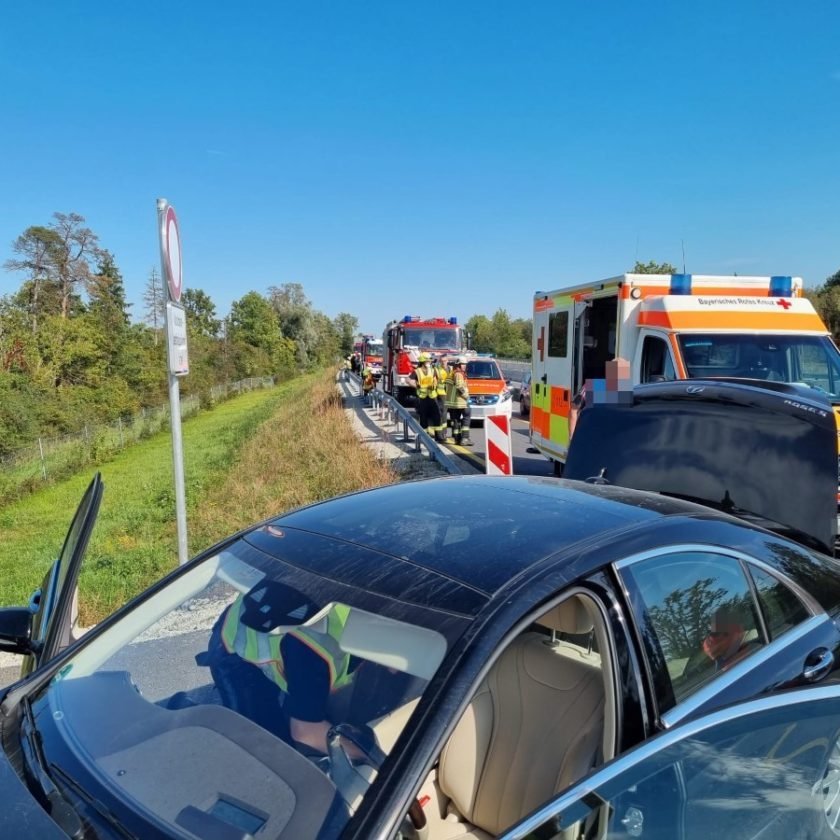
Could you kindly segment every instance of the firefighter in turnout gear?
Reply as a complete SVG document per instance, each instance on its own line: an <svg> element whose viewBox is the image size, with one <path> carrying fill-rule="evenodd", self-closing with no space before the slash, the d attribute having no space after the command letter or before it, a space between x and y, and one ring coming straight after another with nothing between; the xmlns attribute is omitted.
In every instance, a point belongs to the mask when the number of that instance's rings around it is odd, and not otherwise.
<svg viewBox="0 0 840 840"><path fill-rule="evenodd" d="M422 352L418 358L418 365L410 376L410 380L415 384L417 401L416 407L420 426L430 435L439 436L441 423L437 399L437 378L428 353Z"/></svg>
<svg viewBox="0 0 840 840"><path fill-rule="evenodd" d="M447 408L446 401L448 370L440 357L433 357L432 365L435 372L437 382L436 387L436 399L440 421L434 437L439 442L445 442L448 436L447 431L448 426L447 419Z"/></svg>
<svg viewBox="0 0 840 840"><path fill-rule="evenodd" d="M371 369L366 365L362 373L362 382L363 396L366 402L368 401L368 396L375 386L375 380Z"/></svg>
<svg viewBox="0 0 840 840"><path fill-rule="evenodd" d="M446 405L449 417L449 422L455 443L460 445L471 446L469 420L467 413L469 401L469 391L464 369L464 358L459 356L451 360L451 367L446 382Z"/></svg>

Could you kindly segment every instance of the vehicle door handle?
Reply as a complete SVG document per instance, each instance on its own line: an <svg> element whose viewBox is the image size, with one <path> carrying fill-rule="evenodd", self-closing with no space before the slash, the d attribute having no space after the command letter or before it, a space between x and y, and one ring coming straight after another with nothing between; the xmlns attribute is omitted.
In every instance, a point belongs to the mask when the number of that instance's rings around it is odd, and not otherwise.
<svg viewBox="0 0 840 840"><path fill-rule="evenodd" d="M547 384L547 374L548 373L544 374L540 377L541 381L544 385Z"/></svg>
<svg viewBox="0 0 840 840"><path fill-rule="evenodd" d="M802 678L807 682L816 682L820 680L828 674L832 668L834 663L834 655L828 648L817 648L808 655L805 662L805 667L802 673Z"/></svg>

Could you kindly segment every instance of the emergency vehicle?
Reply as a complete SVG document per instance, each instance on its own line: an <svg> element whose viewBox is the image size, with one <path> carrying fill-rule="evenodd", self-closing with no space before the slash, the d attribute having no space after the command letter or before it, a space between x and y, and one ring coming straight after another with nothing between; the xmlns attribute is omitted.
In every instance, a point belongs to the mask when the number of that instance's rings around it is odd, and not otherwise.
<svg viewBox="0 0 840 840"><path fill-rule="evenodd" d="M383 362L383 341L370 335L365 335L361 343L360 356L362 369L363 371L366 367L370 369L375 380L379 380L382 374Z"/></svg>
<svg viewBox="0 0 840 840"><path fill-rule="evenodd" d="M383 387L386 392L396 397L401 404L406 404L415 393L409 378L422 351L443 359L451 355L464 355L467 351L467 333L454 317L423 318L406 314L401 321L391 321L386 327L383 336Z"/></svg>
<svg viewBox="0 0 840 840"><path fill-rule="evenodd" d="M733 377L799 384L804 393L818 391L830 400L840 426L840 352L809 300L802 296L802 278L786 276L762 277L626 274L599 282L577 285L548 292L537 292L534 296L530 432L532 444L555 463L555 473L561 474L568 450L570 409L586 381L604 380L606 362L619 357L629 362L633 384L693 378Z"/></svg>

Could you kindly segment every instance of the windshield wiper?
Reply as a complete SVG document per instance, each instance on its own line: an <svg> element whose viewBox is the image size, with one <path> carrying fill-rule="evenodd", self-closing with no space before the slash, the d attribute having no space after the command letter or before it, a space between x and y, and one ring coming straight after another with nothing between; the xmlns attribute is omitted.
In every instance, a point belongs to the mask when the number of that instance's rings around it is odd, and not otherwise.
<svg viewBox="0 0 840 840"><path fill-rule="evenodd" d="M61 783L72 791L72 793L93 809L104 822L126 840L137 840L137 836L124 827L106 806L94 797L77 781L58 765L50 762L50 768L60 779Z"/></svg>
<svg viewBox="0 0 840 840"><path fill-rule="evenodd" d="M20 742L26 773L37 785L42 795L46 809L52 818L64 832L72 838L84 838L84 829L79 816L56 786L50 776L43 752L40 735L35 724L30 701L26 698L22 702L24 717L20 727Z"/></svg>
<svg viewBox="0 0 840 840"><path fill-rule="evenodd" d="M80 816L65 793L56 785L53 776L57 776L62 786L71 791L73 795L90 807L112 829L126 840L136 840L136 836L125 828L104 805L89 794L81 785L59 766L46 760L43 750L40 734L35 723L30 701L25 699L22 703L24 718L20 730L21 748L27 772L37 784L46 802L48 813L64 832L76 840L82 840L89 835Z"/></svg>

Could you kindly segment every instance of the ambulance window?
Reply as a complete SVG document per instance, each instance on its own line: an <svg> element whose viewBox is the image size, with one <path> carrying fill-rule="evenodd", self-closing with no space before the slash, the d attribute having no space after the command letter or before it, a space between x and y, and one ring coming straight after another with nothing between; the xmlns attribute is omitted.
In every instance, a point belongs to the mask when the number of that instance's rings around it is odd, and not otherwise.
<svg viewBox="0 0 840 840"><path fill-rule="evenodd" d="M643 383L652 382L671 381L676 379L675 369L666 342L656 336L646 336L643 345L641 379Z"/></svg>
<svg viewBox="0 0 840 840"><path fill-rule="evenodd" d="M568 356L568 334L569 312L559 312L550 314L549 319L549 331L548 356L564 358Z"/></svg>

